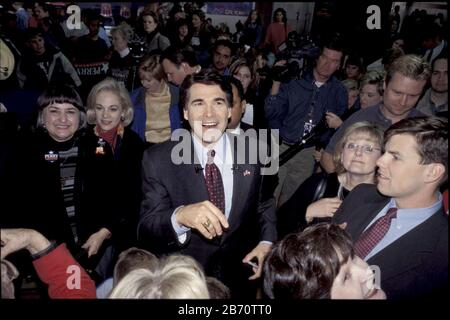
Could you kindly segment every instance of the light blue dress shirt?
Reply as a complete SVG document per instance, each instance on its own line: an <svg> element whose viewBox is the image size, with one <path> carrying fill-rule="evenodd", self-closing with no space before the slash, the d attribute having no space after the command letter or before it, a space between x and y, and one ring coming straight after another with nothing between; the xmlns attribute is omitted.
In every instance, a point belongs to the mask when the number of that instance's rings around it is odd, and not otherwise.
<svg viewBox="0 0 450 320"><path fill-rule="evenodd" d="M426 208L398 209L396 218L392 220L389 230L383 238L364 259L366 261L379 252L417 226L424 222L440 209L442 206L442 194L439 193L437 202ZM373 224L379 218L386 214L389 209L397 206L393 197L389 202L374 218L365 230Z"/></svg>

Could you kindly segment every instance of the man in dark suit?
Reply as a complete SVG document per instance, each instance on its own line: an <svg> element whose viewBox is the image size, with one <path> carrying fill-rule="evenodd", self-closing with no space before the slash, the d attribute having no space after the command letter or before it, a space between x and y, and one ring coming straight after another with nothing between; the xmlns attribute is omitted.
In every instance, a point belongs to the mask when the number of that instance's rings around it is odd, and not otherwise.
<svg viewBox="0 0 450 320"><path fill-rule="evenodd" d="M262 181L261 166L246 159L252 156L248 151L248 145L242 148L243 137L224 133L231 115L232 97L232 90L229 82L215 72L203 72L187 77L180 88L180 103L183 107L184 118L190 123L191 133L180 131L183 138L183 142L169 141L152 147L145 152L143 160L143 188L144 198L141 208L141 216L138 228L138 238L155 253L164 254L176 252L192 256L202 264L207 274L218 278L230 287L233 295L242 297L248 278L255 279L260 276L264 258L276 239L275 202L273 196L260 192ZM257 267L249 268L247 263L254 258Z"/></svg>
<svg viewBox="0 0 450 320"><path fill-rule="evenodd" d="M388 299L406 298L428 296L440 296L448 292L448 218L443 211L442 198L438 187L448 179L448 122L445 118L430 117L404 119L391 126L385 134L385 153L377 160L378 172L378 185L360 185L349 194L335 215L334 222L347 224L346 230L350 233L355 242L355 252L373 266L378 266L380 271L381 286L385 291Z"/></svg>

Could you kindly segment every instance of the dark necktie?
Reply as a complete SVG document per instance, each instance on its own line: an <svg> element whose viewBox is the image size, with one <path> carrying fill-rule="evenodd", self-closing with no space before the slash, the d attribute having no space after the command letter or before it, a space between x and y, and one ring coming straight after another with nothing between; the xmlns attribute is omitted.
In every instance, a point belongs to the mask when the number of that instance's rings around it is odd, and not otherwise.
<svg viewBox="0 0 450 320"><path fill-rule="evenodd" d="M223 184L221 174L218 167L214 163L215 150L208 151L208 156L207 163L205 169L205 175L206 185L210 201L220 210L225 214L225 197Z"/></svg>
<svg viewBox="0 0 450 320"><path fill-rule="evenodd" d="M390 227L392 219L396 218L397 212L397 208L390 208L385 215L381 217L376 221L365 231L361 235L354 245L355 252L360 258L364 259L383 238L386 234Z"/></svg>

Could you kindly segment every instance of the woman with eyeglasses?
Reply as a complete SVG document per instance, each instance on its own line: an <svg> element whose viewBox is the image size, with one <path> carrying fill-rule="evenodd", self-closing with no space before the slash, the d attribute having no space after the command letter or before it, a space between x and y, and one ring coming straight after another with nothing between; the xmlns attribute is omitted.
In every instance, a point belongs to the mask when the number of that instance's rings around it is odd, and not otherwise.
<svg viewBox="0 0 450 320"><path fill-rule="evenodd" d="M372 184L376 183L376 161L382 155L383 137L383 130L376 125L363 120L348 127L337 146L333 159L336 166L336 172L329 174L323 172L314 174L305 181L288 201L278 209L278 230L280 238L289 233L301 230L313 221L326 219L332 217L348 193L359 184L366 183Z"/></svg>

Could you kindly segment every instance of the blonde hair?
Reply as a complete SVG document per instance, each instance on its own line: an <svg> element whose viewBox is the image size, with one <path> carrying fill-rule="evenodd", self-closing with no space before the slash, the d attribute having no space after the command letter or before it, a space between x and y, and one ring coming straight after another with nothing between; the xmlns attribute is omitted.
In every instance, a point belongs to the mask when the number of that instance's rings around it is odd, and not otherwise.
<svg viewBox="0 0 450 320"><path fill-rule="evenodd" d="M361 90L365 85L376 85L378 93L381 97L383 94L383 86L385 74L385 72L381 71L374 70L370 70L361 78L360 82L360 86Z"/></svg>
<svg viewBox="0 0 450 320"><path fill-rule="evenodd" d="M423 58L417 55L413 54L409 54L407 55L403 55L395 59L389 67L387 71L385 80L386 86L393 77L395 73L399 73L405 77L412 79L416 81L426 81L430 78L431 74L431 67L429 63Z"/></svg>
<svg viewBox="0 0 450 320"><path fill-rule="evenodd" d="M139 65L139 66L138 70L140 79L142 79L146 76L151 76L149 77L154 78L159 81L164 80L165 80L165 75L164 70L161 63L159 54L155 54L153 55L148 55L143 57Z"/></svg>
<svg viewBox="0 0 450 320"><path fill-rule="evenodd" d="M105 91L110 92L118 96L124 115L122 119L122 122L125 127L129 125L132 122L134 113L133 106L128 92L125 87L123 83L119 82L112 78L106 78L95 85L91 90L88 96L87 101L87 122L90 124L96 124L95 105L95 101L98 94Z"/></svg>
<svg viewBox="0 0 450 320"><path fill-rule="evenodd" d="M341 174L346 172L346 170L343 166L341 159L342 151L350 135L352 135L356 133L367 134L371 140L378 144L381 148L383 147L384 135L384 130L377 125L366 121L361 121L353 124L346 129L342 137L336 145L335 151L333 156L333 160L335 165L337 174Z"/></svg>
<svg viewBox="0 0 450 320"><path fill-rule="evenodd" d="M121 299L125 298L134 299L209 299L209 294L204 273L202 267L192 257L181 255L171 255L161 260L160 267L152 271L148 269L136 269L132 271L119 281L110 294L109 298L116 299Z"/></svg>

